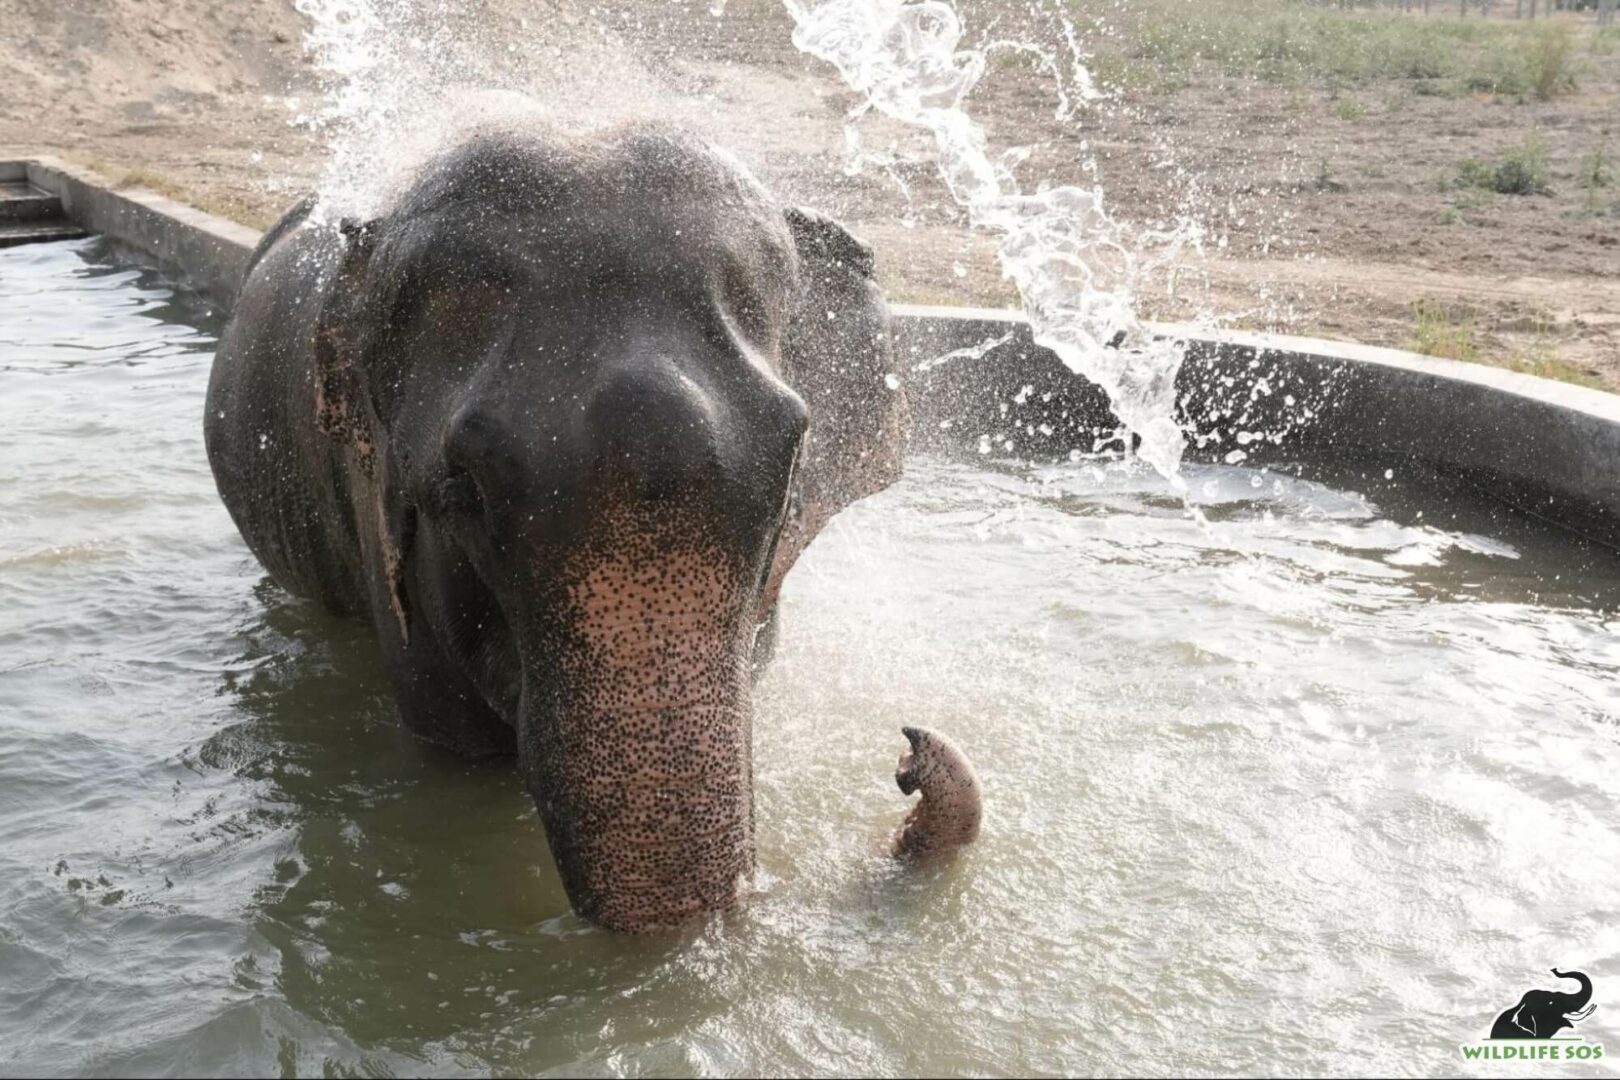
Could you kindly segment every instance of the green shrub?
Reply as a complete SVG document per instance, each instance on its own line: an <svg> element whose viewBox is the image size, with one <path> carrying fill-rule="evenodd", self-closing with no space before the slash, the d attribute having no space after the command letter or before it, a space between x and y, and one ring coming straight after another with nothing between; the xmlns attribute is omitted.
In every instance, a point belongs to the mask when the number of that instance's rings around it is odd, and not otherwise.
<svg viewBox="0 0 1620 1080"><path fill-rule="evenodd" d="M1527 64L1532 89L1537 100L1548 101L1560 94L1573 91L1576 87L1573 32L1565 22L1551 22L1542 28L1532 41L1527 52Z"/></svg>
<svg viewBox="0 0 1620 1080"><path fill-rule="evenodd" d="M1365 115L1367 110L1365 106L1355 98L1350 96L1346 96L1338 99L1334 107L1334 112L1337 117L1343 120L1350 121L1358 120Z"/></svg>
<svg viewBox="0 0 1620 1080"><path fill-rule="evenodd" d="M1463 84L1467 90L1525 99L1530 91L1531 79L1522 50L1513 49L1504 44L1498 44L1491 49L1463 79Z"/></svg>
<svg viewBox="0 0 1620 1080"><path fill-rule="evenodd" d="M1607 154L1606 140L1598 145L1591 154L1584 157L1579 168L1578 178L1584 193L1583 205L1578 212L1566 213L1566 216L1585 217L1597 217L1614 212L1619 203L1605 207L1600 197L1600 191L1611 186L1615 179L1612 163Z"/></svg>
<svg viewBox="0 0 1620 1080"><path fill-rule="evenodd" d="M1414 336L1411 342L1411 350L1422 354L1458 360L1471 361L1478 359L1478 348L1475 342L1472 316L1465 313L1453 314L1439 301L1426 298L1415 301L1412 306L1414 321Z"/></svg>
<svg viewBox="0 0 1620 1080"><path fill-rule="evenodd" d="M1532 194L1550 194L1551 190L1548 184L1548 166L1545 150L1539 140L1532 138L1526 140L1521 146L1509 151L1496 166L1492 189L1501 194L1527 195Z"/></svg>
<svg viewBox="0 0 1620 1080"><path fill-rule="evenodd" d="M1548 183L1548 167L1545 150L1539 139L1532 136L1506 154L1500 161L1489 163L1471 157L1459 162L1452 186L1460 188L1477 188L1508 195L1551 194L1551 189Z"/></svg>
<svg viewBox="0 0 1620 1080"><path fill-rule="evenodd" d="M1583 158L1579 175L1583 188L1590 192L1598 188L1610 186L1614 181L1614 174L1612 170L1612 163L1607 156L1607 145L1606 141L1599 144L1592 153Z"/></svg>

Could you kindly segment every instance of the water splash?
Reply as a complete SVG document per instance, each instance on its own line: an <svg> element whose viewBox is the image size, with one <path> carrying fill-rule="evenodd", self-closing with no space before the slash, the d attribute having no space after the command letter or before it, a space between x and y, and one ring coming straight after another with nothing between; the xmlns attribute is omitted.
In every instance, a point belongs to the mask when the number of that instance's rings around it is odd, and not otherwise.
<svg viewBox="0 0 1620 1080"><path fill-rule="evenodd" d="M1186 440L1174 417L1177 375L1186 354L1186 341L1156 336L1135 313L1135 296L1141 283L1201 243L1198 225L1185 220L1163 229L1136 229L1113 218L1105 208L1101 190L1065 184L1022 193L1009 165L992 157L985 132L966 111L964 101L986 71L986 50L962 49L963 26L954 8L937 0L783 0L795 22L794 45L834 65L850 87L865 96L868 107L933 134L939 171L954 200L967 211L972 225L1000 235L998 255L1004 274L1016 285L1037 342L1106 392L1117 417L1141 441L1136 453L1184 492L1178 471ZM1075 78L1082 96L1095 94L1088 76Z"/></svg>
<svg viewBox="0 0 1620 1080"><path fill-rule="evenodd" d="M385 48L390 39L385 32L385 14L376 0L294 0L294 8L308 20L304 45L321 72L325 99L316 111L298 116L294 122L324 137L330 154L318 188L321 198L316 210L320 215L333 211L364 211L370 209L361 195L364 173L358 151L371 143L370 133L386 122L379 104L378 82L387 72Z"/></svg>
<svg viewBox="0 0 1620 1080"><path fill-rule="evenodd" d="M294 120L322 137L329 155L318 185L317 220L378 214L418 165L453 136L481 126L497 126L535 118L564 128L590 110L578 107L588 92L583 74L603 68L600 42L550 21L542 28L516 12L458 8L435 0L294 0L294 7L308 19L305 44L321 75L322 104ZM555 62L565 53L578 61L577 70Z"/></svg>
<svg viewBox="0 0 1620 1080"><path fill-rule="evenodd" d="M1020 147L992 156L986 135L963 106L997 51L1033 52L1058 86L1058 116L1072 115L1077 102L1097 98L1069 26L1064 28L1074 72L1063 78L1058 58L1033 45L997 39L978 49L962 48L963 27L953 7L939 0L786 0L798 48L832 63L873 109L932 133L943 180L975 226L999 235L1000 266L1018 289L1037 340L1106 392L1121 423L1141 441L1136 453L1174 483L1185 446L1174 417L1176 376L1185 352L1184 342L1160 339L1135 314L1139 284L1177 261L1183 249L1200 241L1196 228L1184 222L1159 230L1133 228L1109 215L1099 189L1068 185L1022 192L1014 174L1028 156ZM324 104L302 120L326 140L330 154L319 185L318 219L372 215L383 210L412 168L455 132L536 116L564 126L591 126L615 105L632 110L660 107L625 84L606 94L594 73L610 66L601 39L576 33L565 49L536 48L537 36L552 46L564 46L556 20L531 28L525 18L465 12L432 0L294 0L310 23L307 44L326 82ZM862 150L850 124L850 168L882 162L882 155ZM725 18L724 4L715 3L709 14ZM560 69L573 70L578 87ZM571 62L555 64L554 51Z"/></svg>

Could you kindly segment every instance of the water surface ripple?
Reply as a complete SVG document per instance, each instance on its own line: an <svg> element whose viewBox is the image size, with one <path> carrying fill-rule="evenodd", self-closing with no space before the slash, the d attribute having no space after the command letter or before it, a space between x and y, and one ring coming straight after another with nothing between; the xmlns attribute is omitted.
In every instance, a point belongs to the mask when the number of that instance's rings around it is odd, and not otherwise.
<svg viewBox="0 0 1620 1080"><path fill-rule="evenodd" d="M760 686L757 735L759 892L740 915L680 939L630 940L597 932L569 915L533 812L510 767L461 763L398 731L369 635L268 585L217 501L202 450L200 412L217 319L91 241L0 251L0 1071L11 1074L520 1073L1447 1073L1465 1069L1456 1052L1553 965L1591 973L1601 1006L1579 1033L1620 1048L1606 987L1620 986L1620 689L1613 558L1405 478L1313 482L1285 472L1190 466L1186 478L1214 524L1191 523L1148 470L1114 465L914 462L904 483L839 518L788 580L780 654ZM990 800L984 841L953 866L901 874L872 853L904 809L890 777L902 722L938 726L976 757Z"/></svg>

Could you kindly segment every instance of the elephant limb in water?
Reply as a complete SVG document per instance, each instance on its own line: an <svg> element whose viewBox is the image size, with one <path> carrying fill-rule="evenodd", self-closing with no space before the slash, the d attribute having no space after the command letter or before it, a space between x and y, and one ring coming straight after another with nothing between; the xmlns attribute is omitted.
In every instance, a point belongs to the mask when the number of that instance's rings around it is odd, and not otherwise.
<svg viewBox="0 0 1620 1080"><path fill-rule="evenodd" d="M825 216L776 203L733 158L673 129L639 126L587 137L531 129L479 134L431 159L381 217L336 227L300 203L266 235L253 257L213 368L204 423L208 454L222 498L251 549L281 586L374 626L402 722L416 733L469 754L515 754L575 910L609 928L648 931L733 904L754 867L750 674L760 626L771 622L783 576L831 515L898 477L908 419L870 250Z"/></svg>

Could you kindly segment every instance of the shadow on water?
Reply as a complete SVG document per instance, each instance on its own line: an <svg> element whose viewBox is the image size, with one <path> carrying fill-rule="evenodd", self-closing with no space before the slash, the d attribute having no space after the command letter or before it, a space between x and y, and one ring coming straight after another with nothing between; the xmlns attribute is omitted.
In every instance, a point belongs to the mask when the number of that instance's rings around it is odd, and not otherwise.
<svg viewBox="0 0 1620 1080"><path fill-rule="evenodd" d="M288 832L292 841L250 903L252 922L280 956L279 972L242 976L280 994L294 1011L337 1031L362 1050L448 1067L566 1069L626 1035L609 1037L621 999L688 977L677 962L693 937L627 939L598 931L571 914L535 812L510 760L469 762L420 741L399 727L370 629L331 617L264 582L255 591L254 612L238 631L243 653L218 686L238 718L201 744L192 767L228 771L257 788L251 805L212 827L214 832ZM666 1018L673 1032L704 1011L705 987L695 983L664 1001L686 999L681 1016ZM294 1040L282 1046L283 1066L302 1056ZM641 1016L636 1023L661 1026L656 1016Z"/></svg>

